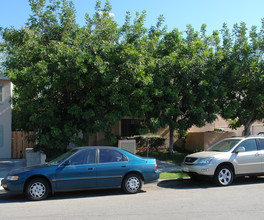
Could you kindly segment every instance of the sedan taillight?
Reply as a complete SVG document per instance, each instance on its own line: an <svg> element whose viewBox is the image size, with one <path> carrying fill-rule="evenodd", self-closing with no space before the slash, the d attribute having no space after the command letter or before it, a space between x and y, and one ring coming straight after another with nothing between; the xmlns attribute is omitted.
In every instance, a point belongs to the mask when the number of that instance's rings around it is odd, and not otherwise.
<svg viewBox="0 0 264 220"><path fill-rule="evenodd" d="M157 161L155 161L155 170L157 170Z"/></svg>

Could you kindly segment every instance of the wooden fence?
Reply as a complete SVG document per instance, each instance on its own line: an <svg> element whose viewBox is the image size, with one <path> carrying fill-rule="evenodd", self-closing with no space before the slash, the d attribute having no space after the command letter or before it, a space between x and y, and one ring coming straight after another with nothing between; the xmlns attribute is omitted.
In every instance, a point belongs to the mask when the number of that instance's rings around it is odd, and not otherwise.
<svg viewBox="0 0 264 220"><path fill-rule="evenodd" d="M26 157L25 153L25 149L28 148L33 148L34 144L34 142L30 142L27 137L33 134L33 132L14 131L13 130L12 134L12 158L15 159L21 159Z"/></svg>

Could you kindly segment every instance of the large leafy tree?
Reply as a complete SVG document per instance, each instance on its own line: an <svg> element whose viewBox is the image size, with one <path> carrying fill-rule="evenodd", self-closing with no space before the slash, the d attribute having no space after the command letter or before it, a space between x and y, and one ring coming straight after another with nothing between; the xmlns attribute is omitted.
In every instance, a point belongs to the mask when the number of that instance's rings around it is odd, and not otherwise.
<svg viewBox="0 0 264 220"><path fill-rule="evenodd" d="M214 71L217 58L214 54L214 42L220 40L216 32L215 36L205 36L205 26L202 26L201 35L190 26L188 26L185 39L182 33L175 29L165 35L162 39L157 48L156 55L156 66L153 72L153 84L149 91L153 108L151 108L148 117L148 123L155 127L164 126L168 125L170 132L170 153L173 153L173 134L175 130L188 130L192 125L202 126L207 122L211 122L216 119L217 106L214 104L217 97L217 92L216 88L218 81Z"/></svg>
<svg viewBox="0 0 264 220"><path fill-rule="evenodd" d="M149 81L144 72L144 57L140 46L145 32L143 25L145 14L138 14L132 25L128 14L126 23L120 29L110 15L111 7L108 0L102 8L101 3L97 0L95 16L90 17L87 13L85 27L79 27L75 21L75 13L73 5L67 1L51 1L47 4L45 0L29 1L33 12L25 27L18 30L12 28L2 31L3 41L1 48L5 55L3 65L4 71L11 79L14 84L14 96L12 101L14 109L14 124L16 128L35 132L35 138L38 142L36 149L42 149L48 154L56 151L63 151L70 142L81 144L87 143L87 137L93 133L99 131L103 132L110 141L116 141L111 134L112 125L125 116L136 115L135 106L132 101L137 99L141 93L139 91L141 87Z"/></svg>
<svg viewBox="0 0 264 220"><path fill-rule="evenodd" d="M80 101L79 91L82 83L80 79L85 70L82 66L78 35L80 31L78 26L75 22L75 16L73 6L65 1L61 4L54 1L48 4L43 0L29 2L33 13L25 26L17 30L13 28L5 29L2 35L4 40L2 47L5 54L5 59L3 64L5 73L9 76L14 84L13 111L15 128L30 131L34 130L36 136L32 138L38 140L38 148L44 149L48 154L51 149L61 151L62 146L66 147L70 140L80 129L78 122L80 120L76 103Z"/></svg>
<svg viewBox="0 0 264 220"><path fill-rule="evenodd" d="M222 99L219 103L221 104L221 114L223 118L232 120L231 127L236 128L243 125L245 129L244 132L245 135L250 135L251 127L256 120L262 120L264 117L264 71L263 67L264 41L264 21L263 19L261 29L259 33L257 33L257 29L254 25L248 33L245 23L235 24L233 28L232 35L224 23L222 31L223 44L221 49L223 52L223 58L221 62L222 66L220 70L220 76L223 94Z"/></svg>

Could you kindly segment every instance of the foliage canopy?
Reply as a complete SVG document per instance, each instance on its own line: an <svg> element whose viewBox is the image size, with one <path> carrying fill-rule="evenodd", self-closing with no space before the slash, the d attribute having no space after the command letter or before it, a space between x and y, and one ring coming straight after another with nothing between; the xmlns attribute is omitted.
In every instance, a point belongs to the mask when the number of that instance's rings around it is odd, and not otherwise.
<svg viewBox="0 0 264 220"><path fill-rule="evenodd" d="M81 145L89 143L89 136L96 132L103 132L111 144L117 140L112 134L112 126L124 117L128 116L142 120L140 133L155 132L159 127L170 126L170 153L173 148L173 131L178 130L188 130L192 125L202 126L207 122L212 122L219 111L224 118L234 120L233 126L248 125L264 117L263 70L263 44L264 22L258 34L253 26L248 37L246 35L246 27L244 23L234 26L232 36L224 24L221 39L217 30L210 36L206 36L206 25L202 26L200 32L195 31L190 24L184 34L176 29L168 32L164 26L164 18L160 15L156 25L148 29L144 27L146 12L137 13L133 21L128 11L125 23L120 27L111 16L111 6L108 0L103 7L100 1L96 3L94 16L86 15L86 23L82 28L76 23L74 5L66 0L61 1L29 0L32 13L25 26L19 29L12 28L1 30L0 50L3 54L1 72L9 76L14 84L13 109L13 128L29 131L35 131L36 149L42 149L47 153L64 151L70 142Z"/></svg>

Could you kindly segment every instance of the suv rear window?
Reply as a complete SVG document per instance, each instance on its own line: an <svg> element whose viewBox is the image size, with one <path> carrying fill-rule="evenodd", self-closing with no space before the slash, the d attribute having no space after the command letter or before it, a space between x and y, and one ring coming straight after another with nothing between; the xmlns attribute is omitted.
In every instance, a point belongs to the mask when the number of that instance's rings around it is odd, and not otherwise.
<svg viewBox="0 0 264 220"><path fill-rule="evenodd" d="M259 146L261 150L264 150L264 139L258 139Z"/></svg>

